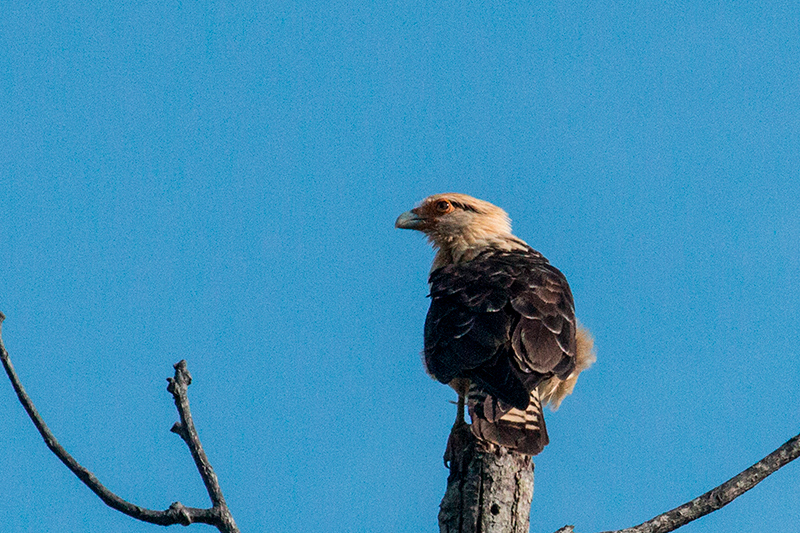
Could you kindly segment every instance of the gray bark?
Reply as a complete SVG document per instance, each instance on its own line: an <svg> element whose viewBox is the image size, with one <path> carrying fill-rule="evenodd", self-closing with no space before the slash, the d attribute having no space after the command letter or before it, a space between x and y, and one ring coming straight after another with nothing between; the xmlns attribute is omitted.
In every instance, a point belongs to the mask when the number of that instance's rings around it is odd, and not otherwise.
<svg viewBox="0 0 800 533"><path fill-rule="evenodd" d="M472 435L468 425L458 438L460 445L455 454L457 458L451 462L446 492L440 506L439 521L440 533L528 533L530 512L533 490L534 466L530 457L512 452L503 447L479 442Z"/></svg>

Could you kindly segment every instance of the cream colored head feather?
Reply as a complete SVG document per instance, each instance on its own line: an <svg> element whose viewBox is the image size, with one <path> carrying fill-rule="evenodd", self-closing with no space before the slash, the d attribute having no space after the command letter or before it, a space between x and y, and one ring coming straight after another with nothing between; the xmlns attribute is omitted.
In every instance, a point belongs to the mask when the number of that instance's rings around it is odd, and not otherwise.
<svg viewBox="0 0 800 533"><path fill-rule="evenodd" d="M488 246L494 246L501 249L521 249L527 247L525 243L512 235L510 219L505 211L491 203L458 193L445 193L431 196L423 200L418 207L400 215L395 224L397 228L412 229L424 232L431 243L438 251L433 267L435 269L450 263L456 263L470 260Z"/></svg>

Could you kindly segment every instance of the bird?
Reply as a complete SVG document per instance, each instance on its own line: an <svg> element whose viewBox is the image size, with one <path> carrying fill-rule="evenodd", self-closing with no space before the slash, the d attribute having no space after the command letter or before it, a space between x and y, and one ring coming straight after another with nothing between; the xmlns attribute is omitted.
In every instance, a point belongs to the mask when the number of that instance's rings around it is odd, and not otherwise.
<svg viewBox="0 0 800 533"><path fill-rule="evenodd" d="M510 218L504 210L488 202L461 193L447 193L428 196L416 207L401 214L395 222L395 228L416 230L424 233L436 252L428 279L431 303L425 320L423 360L427 373L439 382L450 385L458 394L456 421L451 432L445 456L446 465L454 459L453 440L458 430L468 426L478 440L531 456L539 454L549 442L542 406L547 404L555 411L566 396L572 393L579 375L596 361L594 342L589 331L577 322L572 292L564 275L540 253L512 234ZM466 425L464 413L466 404L472 423Z"/></svg>

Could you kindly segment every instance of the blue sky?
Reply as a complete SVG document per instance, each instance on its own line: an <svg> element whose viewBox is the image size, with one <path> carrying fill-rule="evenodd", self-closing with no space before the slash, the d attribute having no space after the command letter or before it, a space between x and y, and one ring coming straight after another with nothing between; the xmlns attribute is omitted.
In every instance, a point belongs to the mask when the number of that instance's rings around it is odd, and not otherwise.
<svg viewBox="0 0 800 533"><path fill-rule="evenodd" d="M557 413L547 413L551 443L537 459L532 532L551 532L570 522L582 533L632 526L704 492L742 470L798 433L800 248L800 9L795 3L687 2L546 2L493 5L482 2L141 2L100 5L69 2L27 2L6 5L0 18L0 310L7 314L3 338L26 388L65 447L114 491L138 504L163 510L173 501L206 507L203 486L180 439L168 431L177 416L165 386L173 363L185 357L196 382L189 388L195 421L242 531L433 532L447 473L440 461L454 413L452 391L425 376L420 360L431 252L420 235L393 229L395 217L429 194L456 190L491 201L511 213L516 234L546 255L571 281L579 317L596 337L598 361ZM4 531L155 531L105 507L49 453L7 385L0 387L0 519ZM800 466L791 464L727 508L686 527L685 532L794 532L800 520Z"/></svg>

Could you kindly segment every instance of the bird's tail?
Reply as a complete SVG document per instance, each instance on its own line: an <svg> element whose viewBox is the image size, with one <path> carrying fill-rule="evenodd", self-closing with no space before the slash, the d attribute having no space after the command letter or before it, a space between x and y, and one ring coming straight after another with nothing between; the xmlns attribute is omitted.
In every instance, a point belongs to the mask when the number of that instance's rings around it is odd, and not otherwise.
<svg viewBox="0 0 800 533"><path fill-rule="evenodd" d="M534 389L531 393L528 406L524 411L507 405L488 394L479 390L473 383L468 392L468 405L472 422L471 426L473 434L479 439L503 446L520 453L532 456L540 453L549 441L538 390Z"/></svg>

